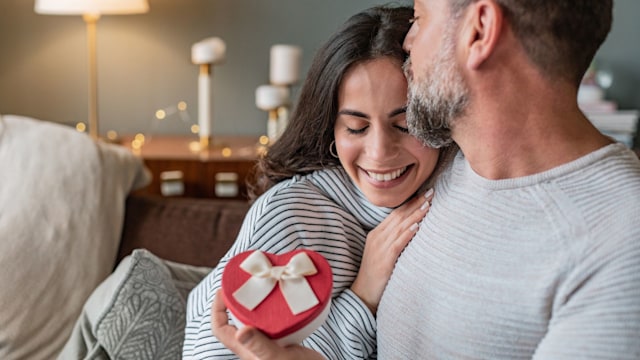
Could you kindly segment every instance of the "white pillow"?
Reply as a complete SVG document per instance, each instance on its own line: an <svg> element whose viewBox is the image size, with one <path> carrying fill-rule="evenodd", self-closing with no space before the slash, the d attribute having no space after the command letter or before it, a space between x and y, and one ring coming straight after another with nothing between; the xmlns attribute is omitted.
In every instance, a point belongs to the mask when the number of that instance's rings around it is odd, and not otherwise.
<svg viewBox="0 0 640 360"><path fill-rule="evenodd" d="M67 126L14 115L0 116L0 359L53 359L58 354L68 337L86 299L97 285L113 271L123 223L125 199L129 192L148 183L150 177L141 160L123 147L97 142Z"/></svg>

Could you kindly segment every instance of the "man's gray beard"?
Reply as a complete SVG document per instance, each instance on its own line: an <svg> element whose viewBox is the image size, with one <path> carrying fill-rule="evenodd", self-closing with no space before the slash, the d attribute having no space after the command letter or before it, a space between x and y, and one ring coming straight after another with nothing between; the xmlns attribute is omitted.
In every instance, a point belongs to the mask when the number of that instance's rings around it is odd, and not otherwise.
<svg viewBox="0 0 640 360"><path fill-rule="evenodd" d="M435 64L424 72L423 81L416 81L409 70L411 66L410 58L404 63L404 69L409 83L407 113L407 123L411 134L415 136L426 145L435 148L439 148L452 143L451 130L455 120L463 114L469 102L469 92L453 58L453 49L454 39L450 38L450 34L446 34L443 40L445 45L439 51L441 55L436 60Z"/></svg>

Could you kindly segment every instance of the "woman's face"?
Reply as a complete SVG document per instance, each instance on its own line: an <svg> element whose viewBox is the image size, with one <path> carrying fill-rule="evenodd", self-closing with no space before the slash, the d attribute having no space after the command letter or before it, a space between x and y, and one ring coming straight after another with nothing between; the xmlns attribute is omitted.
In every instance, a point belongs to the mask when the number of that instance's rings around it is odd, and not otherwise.
<svg viewBox="0 0 640 360"><path fill-rule="evenodd" d="M339 88L338 101L339 108L334 130L335 141L340 163L354 182L374 205L386 207L395 207L401 204L414 194L427 179L435 168L438 158L439 150L426 147L408 132L405 115L407 99L407 81L402 72L401 65L390 58L383 58L357 64L347 71Z"/></svg>

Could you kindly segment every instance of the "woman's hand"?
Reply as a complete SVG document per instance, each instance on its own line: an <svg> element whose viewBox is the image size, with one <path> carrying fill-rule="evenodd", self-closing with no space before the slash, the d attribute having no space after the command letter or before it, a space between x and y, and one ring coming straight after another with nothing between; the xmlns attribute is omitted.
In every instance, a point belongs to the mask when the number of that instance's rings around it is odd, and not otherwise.
<svg viewBox="0 0 640 360"><path fill-rule="evenodd" d="M369 308L375 314L382 295L399 255L418 230L419 224L428 211L433 194L433 190L431 189L422 196L418 196L392 211L387 218L369 233L366 239L365 248L359 271L351 289Z"/></svg>
<svg viewBox="0 0 640 360"><path fill-rule="evenodd" d="M222 293L220 289L214 298L212 306L212 315L211 320L213 333L221 343L236 354L242 360L285 360L289 359L293 360L298 359L321 360L325 359L321 354L310 349L297 345L293 345L285 347L280 346L274 341L268 338L258 330L247 326L239 330L228 323L228 317L226 311L226 307L222 298Z"/></svg>

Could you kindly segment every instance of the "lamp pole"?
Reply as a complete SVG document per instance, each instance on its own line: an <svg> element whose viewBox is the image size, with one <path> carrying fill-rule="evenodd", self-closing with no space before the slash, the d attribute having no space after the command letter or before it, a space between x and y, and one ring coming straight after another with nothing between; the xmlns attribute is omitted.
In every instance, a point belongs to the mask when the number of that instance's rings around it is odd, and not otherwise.
<svg viewBox="0 0 640 360"><path fill-rule="evenodd" d="M94 139L98 139L99 135L98 122L98 100L97 71L96 38L96 28L97 22L100 17L100 14L84 14L83 18L86 24L87 32L88 63L89 67L88 86L89 97L88 108L89 135Z"/></svg>
<svg viewBox="0 0 640 360"><path fill-rule="evenodd" d="M88 87L89 92L88 119L89 135L94 139L99 139L98 116L98 86L96 44L96 24L101 15L118 14L129 14L144 13L149 10L148 0L36 0L34 8L35 12L41 14L70 15L82 15L87 27L88 61L89 66Z"/></svg>

